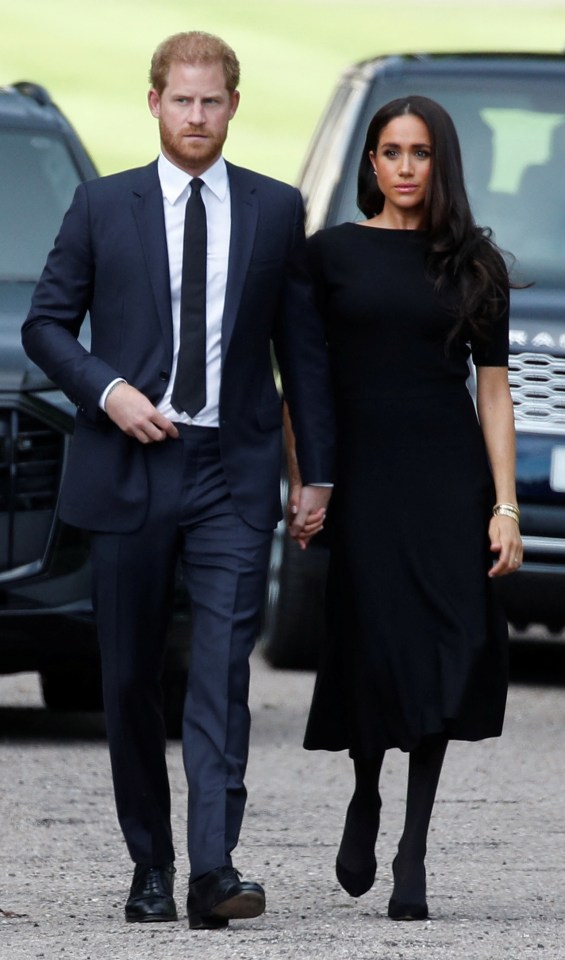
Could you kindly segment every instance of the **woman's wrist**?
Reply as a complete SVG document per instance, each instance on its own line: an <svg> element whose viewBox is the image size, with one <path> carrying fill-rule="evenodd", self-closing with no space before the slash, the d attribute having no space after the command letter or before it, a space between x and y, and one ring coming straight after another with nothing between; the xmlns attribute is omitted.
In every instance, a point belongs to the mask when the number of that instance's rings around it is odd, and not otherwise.
<svg viewBox="0 0 565 960"><path fill-rule="evenodd" d="M508 502L499 502L493 508L493 517L503 516L507 516L515 520L515 521L519 526L520 520L520 511L518 506L516 503Z"/></svg>

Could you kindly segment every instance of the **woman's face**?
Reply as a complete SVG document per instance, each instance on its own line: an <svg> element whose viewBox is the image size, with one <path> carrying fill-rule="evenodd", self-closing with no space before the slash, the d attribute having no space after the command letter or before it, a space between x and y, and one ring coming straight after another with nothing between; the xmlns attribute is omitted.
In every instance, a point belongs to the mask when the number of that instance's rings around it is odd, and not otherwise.
<svg viewBox="0 0 565 960"><path fill-rule="evenodd" d="M372 165L377 177L379 187L385 198L385 208L388 203L403 212L416 212L423 208L426 190L432 167L432 154L431 139L427 126L420 118L410 114L406 114L393 119L382 129L376 149L369 154Z"/></svg>

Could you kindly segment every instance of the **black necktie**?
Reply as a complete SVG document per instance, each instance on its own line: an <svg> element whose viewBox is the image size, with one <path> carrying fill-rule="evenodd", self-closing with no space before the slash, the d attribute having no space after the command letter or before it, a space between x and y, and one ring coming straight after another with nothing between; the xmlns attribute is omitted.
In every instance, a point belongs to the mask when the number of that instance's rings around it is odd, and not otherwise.
<svg viewBox="0 0 565 960"><path fill-rule="evenodd" d="M183 250L183 259L180 310L180 343L177 369L171 402L177 412L185 412L193 418L206 404L206 274L207 240L206 210L201 196L202 180L195 177L191 182L191 192L186 205Z"/></svg>

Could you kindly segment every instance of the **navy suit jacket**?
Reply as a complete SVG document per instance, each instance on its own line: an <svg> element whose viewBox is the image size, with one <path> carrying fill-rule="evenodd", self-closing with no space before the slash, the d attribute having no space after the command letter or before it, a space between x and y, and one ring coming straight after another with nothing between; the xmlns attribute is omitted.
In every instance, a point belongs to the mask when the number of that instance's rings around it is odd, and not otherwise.
<svg viewBox="0 0 565 960"><path fill-rule="evenodd" d="M26 352L77 405L76 424L61 497L61 517L68 523L95 531L120 532L135 530L145 518L148 496L145 445L121 432L99 407L99 399L110 381L121 376L157 405L170 379L173 348L170 285L162 195L156 161L147 166L79 185L38 284L21 334ZM281 516L279 485L281 461L281 401L274 380L271 348L273 344L293 422L304 483L332 481L334 429L325 339L304 265L303 205L297 189L228 163L232 218L227 286L222 331L222 362L219 433L223 466L236 508L246 522L259 529L271 529ZM90 313L91 347L88 352L77 340L86 313Z"/></svg>

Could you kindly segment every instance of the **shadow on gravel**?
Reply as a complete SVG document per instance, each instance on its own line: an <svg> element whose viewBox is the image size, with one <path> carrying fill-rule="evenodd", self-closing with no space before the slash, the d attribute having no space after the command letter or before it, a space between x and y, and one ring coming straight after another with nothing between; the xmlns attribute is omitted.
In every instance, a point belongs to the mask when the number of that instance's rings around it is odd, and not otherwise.
<svg viewBox="0 0 565 960"><path fill-rule="evenodd" d="M105 727L103 715L99 713L53 711L39 707L34 708L0 707L0 741L31 740L71 741L78 740L105 740Z"/></svg>

